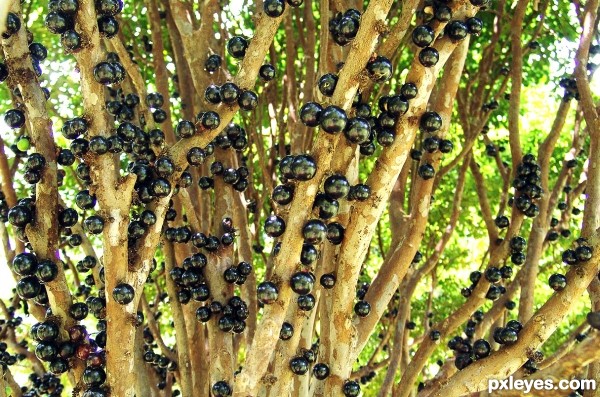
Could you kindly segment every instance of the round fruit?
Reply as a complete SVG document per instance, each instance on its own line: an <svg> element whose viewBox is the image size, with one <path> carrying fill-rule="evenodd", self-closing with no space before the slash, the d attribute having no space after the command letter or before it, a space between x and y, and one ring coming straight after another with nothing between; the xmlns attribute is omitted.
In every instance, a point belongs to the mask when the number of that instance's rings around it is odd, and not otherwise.
<svg viewBox="0 0 600 397"><path fill-rule="evenodd" d="M316 301L315 297L311 294L306 294L308 295L303 295L299 296L297 301L299 309L305 311L311 311L314 307L316 303Z"/></svg>
<svg viewBox="0 0 600 397"><path fill-rule="evenodd" d="M275 76L276 71L272 64L265 64L260 67L259 72L259 76L265 81L271 81Z"/></svg>
<svg viewBox="0 0 600 397"><path fill-rule="evenodd" d="M344 130L344 134L347 140L352 143L361 145L369 141L371 133L371 126L369 122L365 119L360 117L349 119Z"/></svg>
<svg viewBox="0 0 600 397"><path fill-rule="evenodd" d="M316 173L317 165L314 159L309 155L297 155L291 164L291 170L293 174L295 179L302 181L306 181L312 179Z"/></svg>
<svg viewBox="0 0 600 397"><path fill-rule="evenodd" d="M433 133L439 130L442 126L442 118L438 113L431 111L428 112L426 112L421 116L419 125L421 130L425 132Z"/></svg>
<svg viewBox="0 0 600 397"><path fill-rule="evenodd" d="M346 114L344 110L336 106L331 105L333 106L329 106L322 111L320 115L320 124L322 129L326 132L333 134L343 131L346 126L347 122L347 118Z"/></svg>
<svg viewBox="0 0 600 397"><path fill-rule="evenodd" d="M429 46L433 42L434 38L434 30L430 26L426 25L421 25L416 27L413 31L412 36L413 43L417 46L423 48Z"/></svg>
<svg viewBox="0 0 600 397"><path fill-rule="evenodd" d="M334 287L336 282L336 278L335 275L331 274L323 274L320 279L320 283L322 287L326 289L330 289Z"/></svg>
<svg viewBox="0 0 600 397"><path fill-rule="evenodd" d="M217 381L212 387L212 394L216 397L228 397L232 395L232 389L230 385L225 381Z"/></svg>
<svg viewBox="0 0 600 397"><path fill-rule="evenodd" d="M134 288L130 285L125 283L120 283L113 289L112 296L118 303L122 305L126 305L132 302L134 298L135 292Z"/></svg>
<svg viewBox="0 0 600 397"><path fill-rule="evenodd" d="M551 288L555 291L561 291L565 288L567 284L567 280L565 276L561 274L554 274L550 276L549 280L549 284Z"/></svg>
<svg viewBox="0 0 600 397"><path fill-rule="evenodd" d="M290 286L294 292L300 295L305 295L309 294L312 290L314 286L314 277L310 273L306 272L298 272L293 274L290 280Z"/></svg>
<svg viewBox="0 0 600 397"><path fill-rule="evenodd" d="M275 215L271 215L266 219L264 229L266 234L273 238L278 237L282 235L285 231L285 221L280 217Z"/></svg>
<svg viewBox="0 0 600 397"><path fill-rule="evenodd" d="M421 178L425 180L429 180L435 176L435 170L431 164L427 163L420 165L418 169L418 173Z"/></svg>
<svg viewBox="0 0 600 397"><path fill-rule="evenodd" d="M390 60L382 56L378 56L368 62L366 67L369 77L375 82L381 83L386 81L390 79L392 75L393 71L392 64Z"/></svg>
<svg viewBox="0 0 600 397"><path fill-rule="evenodd" d="M249 45L248 40L241 36L234 36L228 41L227 46L227 50L230 55L234 58L239 59L243 58L246 54L246 51Z"/></svg>
<svg viewBox="0 0 600 397"><path fill-rule="evenodd" d="M323 110L322 106L315 102L308 102L301 107L300 112L300 118L303 124L310 127L315 127L319 125L320 121L321 114Z"/></svg>
<svg viewBox="0 0 600 397"><path fill-rule="evenodd" d="M22 127L25 123L25 116L24 112L18 109L10 109L5 113L4 118L5 123L11 128L17 129Z"/></svg>
<svg viewBox="0 0 600 397"><path fill-rule="evenodd" d="M422 65L426 67L431 67L436 65L439 59L439 54L437 50L435 48L431 47L424 47L419 53L419 60Z"/></svg>
<svg viewBox="0 0 600 397"><path fill-rule="evenodd" d="M303 237L307 243L314 244L318 244L322 242L326 238L327 232L327 227L323 221L319 220L313 219L306 222L302 230Z"/></svg>
<svg viewBox="0 0 600 397"><path fill-rule="evenodd" d="M360 317L365 317L369 315L371 310L371 306L370 305L367 301L361 300L355 304L354 309L355 313Z"/></svg>
<svg viewBox="0 0 600 397"><path fill-rule="evenodd" d="M341 224L337 222L333 222L327 225L327 239L331 244L336 245L341 244L344 238L345 230Z"/></svg>
<svg viewBox="0 0 600 397"><path fill-rule="evenodd" d="M293 336L294 330L293 325L287 322L284 322L282 325L279 338L282 340L288 340Z"/></svg>
<svg viewBox="0 0 600 397"><path fill-rule="evenodd" d="M277 300L278 296L278 288L274 283L266 281L268 282L263 282L258 285L257 290L257 295L259 302L265 304L269 304L273 303Z"/></svg>
<svg viewBox="0 0 600 397"><path fill-rule="evenodd" d="M345 397L355 397L359 396L361 390L360 385L358 382L354 381L346 381L343 386L343 390L342 390Z"/></svg>
<svg viewBox="0 0 600 397"><path fill-rule="evenodd" d="M287 205L292 201L293 197L294 189L293 185L279 185L274 188L272 195L272 200L281 205Z"/></svg>
<svg viewBox="0 0 600 397"><path fill-rule="evenodd" d="M305 375L309 368L309 363L307 359L302 356L298 356L300 357L295 357L290 360L290 368L293 373L297 375Z"/></svg>
<svg viewBox="0 0 600 397"><path fill-rule="evenodd" d="M323 380L327 378L329 376L330 372L328 365L323 363L316 363L313 368L312 373L315 378L319 380Z"/></svg>
<svg viewBox="0 0 600 397"><path fill-rule="evenodd" d="M331 73L327 73L320 78L318 82L318 88L322 95L329 97L333 96L338 79L337 75Z"/></svg>
<svg viewBox="0 0 600 397"><path fill-rule="evenodd" d="M285 0L265 0L263 3L264 13L270 17L275 18L280 17L283 13L285 9Z"/></svg>
<svg viewBox="0 0 600 397"><path fill-rule="evenodd" d="M35 276L27 276L18 281L16 287L17 294L24 299L31 299L36 297L40 294L42 290L42 286L38 280Z"/></svg>
<svg viewBox="0 0 600 397"><path fill-rule="evenodd" d="M324 189L326 194L330 197L334 199L339 199L347 196L350 190L350 184L345 176L336 174L330 176L325 180L324 185Z"/></svg>
<svg viewBox="0 0 600 397"><path fill-rule="evenodd" d="M209 73L213 73L217 71L220 67L222 62L222 60L220 56L216 54L213 54L209 56L205 62L205 68Z"/></svg>
<svg viewBox="0 0 600 397"><path fill-rule="evenodd" d="M468 32L468 28L466 24L460 21L451 21L446 25L445 30L445 34L453 41L460 41L466 38Z"/></svg>

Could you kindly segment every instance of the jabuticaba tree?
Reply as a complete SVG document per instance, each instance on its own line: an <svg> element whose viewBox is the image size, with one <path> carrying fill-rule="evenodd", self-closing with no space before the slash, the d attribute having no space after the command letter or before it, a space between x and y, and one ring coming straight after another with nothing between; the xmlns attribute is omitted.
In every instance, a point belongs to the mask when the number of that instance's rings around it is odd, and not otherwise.
<svg viewBox="0 0 600 397"><path fill-rule="evenodd" d="M0 300L0 396L182 397L379 396L444 397L485 394L490 379L600 379L600 247L600 109L592 78L599 61L598 0L579 2L480 0L330 1L326 0L202 1L162 0L16 0L0 3L0 114L0 238L5 265ZM561 394L596 396L595 392L572 390ZM535 395L556 396L558 392L546 390Z"/></svg>

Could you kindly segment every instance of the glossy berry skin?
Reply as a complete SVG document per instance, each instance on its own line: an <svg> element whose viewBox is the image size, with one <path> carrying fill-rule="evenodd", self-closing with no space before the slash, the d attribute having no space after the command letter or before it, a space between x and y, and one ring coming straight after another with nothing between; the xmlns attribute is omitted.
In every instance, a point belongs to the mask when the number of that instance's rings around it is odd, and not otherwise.
<svg viewBox="0 0 600 397"><path fill-rule="evenodd" d="M478 359L486 357L491 353L491 347L487 340L483 339L479 339L473 343L473 352Z"/></svg>
<svg viewBox="0 0 600 397"><path fill-rule="evenodd" d="M272 198L277 204L282 205L287 205L292 201L293 197L294 189L293 185L279 185L274 188L272 194Z"/></svg>
<svg viewBox="0 0 600 397"><path fill-rule="evenodd" d="M119 25L118 21L115 17L111 16L104 16L97 19L99 31L100 35L109 39L117 35L119 31Z"/></svg>
<svg viewBox="0 0 600 397"><path fill-rule="evenodd" d="M283 13L285 9L285 4L286 4L284 0L264 0L263 5L264 13L270 17L275 18L280 17Z"/></svg>
<svg viewBox="0 0 600 397"><path fill-rule="evenodd" d="M352 143L361 145L369 141L371 133L371 125L366 119L359 117L349 119L344 130L344 134L347 140Z"/></svg>
<svg viewBox="0 0 600 397"><path fill-rule="evenodd" d="M318 244L322 242L326 238L327 232L327 227L324 222L320 220L313 219L306 222L302 230L302 232L305 242L312 244Z"/></svg>
<svg viewBox="0 0 600 397"><path fill-rule="evenodd" d="M500 270L496 267L493 267L493 266L486 269L485 274L486 280L490 282L491 283L496 283L500 281L502 277Z"/></svg>
<svg viewBox="0 0 600 397"><path fill-rule="evenodd" d="M482 32L483 28L483 25L482 20L476 17L471 17L466 20L466 24L469 35L470 34L477 36Z"/></svg>
<svg viewBox="0 0 600 397"><path fill-rule="evenodd" d="M88 305L82 302L77 302L73 304L72 304L69 309L69 313L72 318L78 321L80 321L86 318L89 312Z"/></svg>
<svg viewBox="0 0 600 397"><path fill-rule="evenodd" d="M344 227L340 223L336 222L332 222L327 225L327 239L331 244L336 245L341 244L344 238L345 232Z"/></svg>
<svg viewBox="0 0 600 397"><path fill-rule="evenodd" d="M387 109L389 114L395 118L399 116L404 115L408 110L409 105L406 99L400 95L396 95L389 98L387 105Z"/></svg>
<svg viewBox="0 0 600 397"><path fill-rule="evenodd" d="M16 287L17 294L24 299L31 299L36 297L40 293L42 289L42 285L39 283L38 279L34 276L27 276L18 281Z"/></svg>
<svg viewBox="0 0 600 397"><path fill-rule="evenodd" d="M434 16L437 21L442 22L447 22L451 20L452 16L452 10L447 6L443 4L437 4L435 7Z"/></svg>
<svg viewBox="0 0 600 397"><path fill-rule="evenodd" d="M248 90L243 90L240 94L238 98L238 104L240 108L245 111L251 111L257 107L258 103L258 97L256 93L252 91Z"/></svg>
<svg viewBox="0 0 600 397"><path fill-rule="evenodd" d="M300 295L305 295L309 294L312 290L314 286L314 278L310 273L306 272L298 272L293 274L290 280L290 286L294 292Z"/></svg>
<svg viewBox="0 0 600 397"><path fill-rule="evenodd" d="M100 62L94 67L93 74L96 81L101 84L106 85L110 85L115 81L117 73L112 63L107 62Z"/></svg>
<svg viewBox="0 0 600 397"><path fill-rule="evenodd" d="M35 349L35 354L40 360L48 362L56 358L57 354L57 347L55 343L51 342L40 342Z"/></svg>
<svg viewBox="0 0 600 397"><path fill-rule="evenodd" d="M504 328L500 331L499 335L499 339L501 342L501 344L506 344L508 345L513 344L517 341L518 337L517 332L514 330L510 328Z"/></svg>
<svg viewBox="0 0 600 397"><path fill-rule="evenodd" d="M31 210L27 206L23 205L17 205L10 209L8 213L8 220L11 225L18 227L23 227L29 223L33 220L33 214Z"/></svg>
<svg viewBox="0 0 600 397"><path fill-rule="evenodd" d="M57 358L50 362L49 369L52 374L58 375L67 372L69 369L69 365L67 360L61 358Z"/></svg>
<svg viewBox="0 0 600 397"><path fill-rule="evenodd" d="M213 73L217 71L221 66L222 60L220 56L216 54L213 54L209 56L205 62L205 68L209 73Z"/></svg>
<svg viewBox="0 0 600 397"><path fill-rule="evenodd" d="M442 120L441 116L437 113L432 111L428 111L421 116L419 126L421 130L425 132L432 133L437 132L442 126Z"/></svg>
<svg viewBox="0 0 600 397"><path fill-rule="evenodd" d="M269 304L273 303L277 300L278 296L278 288L274 283L266 281L259 284L257 288L257 295L259 302L265 304Z"/></svg>
<svg viewBox="0 0 600 397"><path fill-rule="evenodd" d="M69 29L61 34L61 43L64 48L72 52L76 52L81 49L81 37L74 29Z"/></svg>
<svg viewBox="0 0 600 397"><path fill-rule="evenodd" d="M360 385L358 382L354 381L351 380L344 383L342 391L345 397L355 397L359 396L361 390Z"/></svg>
<svg viewBox="0 0 600 397"><path fill-rule="evenodd" d="M58 12L52 11L46 16L45 21L45 25L50 32L56 34L61 34L73 27L73 19L69 16Z"/></svg>
<svg viewBox="0 0 600 397"><path fill-rule="evenodd" d="M84 383L88 386L100 386L105 382L106 378L106 374L104 370L100 367L88 367L84 370L82 379Z"/></svg>
<svg viewBox="0 0 600 397"><path fill-rule="evenodd" d="M45 283L50 282L55 280L58 275L59 270L57 265L53 262L49 260L42 260L38 265L35 273L40 282Z"/></svg>
<svg viewBox="0 0 600 397"><path fill-rule="evenodd" d="M262 80L266 81L270 81L274 79L276 74L276 71L273 65L269 64L265 64L260 67L259 71L259 75Z"/></svg>
<svg viewBox="0 0 600 397"><path fill-rule="evenodd" d="M406 82L408 83L403 84L400 90L401 95L404 99L408 100L412 99L416 97L418 93L417 85L411 82Z"/></svg>
<svg viewBox="0 0 600 397"><path fill-rule="evenodd" d="M317 165L315 161L311 156L307 155L299 155L294 158L291 164L291 171L295 179L302 181L306 181L312 179L316 173Z"/></svg>
<svg viewBox="0 0 600 397"><path fill-rule="evenodd" d="M200 306L196 311L196 319L201 322L208 322L212 315L211 309L207 306Z"/></svg>
<svg viewBox="0 0 600 397"><path fill-rule="evenodd" d="M512 277L513 271L512 267L508 266L502 266L504 267L500 268L500 272L501 274L503 279L509 279Z"/></svg>
<svg viewBox="0 0 600 397"><path fill-rule="evenodd" d="M461 370L473 363L473 360L469 354L461 353L456 356L455 361L455 365L458 370Z"/></svg>
<svg viewBox="0 0 600 397"><path fill-rule="evenodd" d="M246 55L246 51L249 45L248 40L241 36L234 36L228 41L227 46L227 51L233 58L237 59L241 59Z"/></svg>
<svg viewBox="0 0 600 397"><path fill-rule="evenodd" d="M312 373L315 378L319 380L323 380L327 378L330 374L330 370L328 365L323 363L316 363L313 368Z"/></svg>
<svg viewBox="0 0 600 397"><path fill-rule="evenodd" d="M338 199L343 198L347 196L350 190L350 184L345 176L336 174L330 176L325 180L324 185L324 189L326 194L330 197L334 199Z"/></svg>
<svg viewBox="0 0 600 397"><path fill-rule="evenodd" d="M432 153L436 152L439 148L440 141L439 138L435 137L428 137L423 140L423 149L425 149L428 153Z"/></svg>
<svg viewBox="0 0 600 397"><path fill-rule="evenodd" d="M315 102L308 102L302 106L300 110L300 118L303 124L310 127L315 127L319 125L320 121L321 114L323 110L322 106Z"/></svg>
<svg viewBox="0 0 600 397"><path fill-rule="evenodd" d="M122 305L126 305L132 302L134 298L135 293L134 288L130 285L125 283L121 283L116 286L113 290L112 295L116 302Z"/></svg>
<svg viewBox="0 0 600 397"><path fill-rule="evenodd" d="M231 82L228 82L223 84L220 88L221 101L228 104L232 104L237 101L240 93L239 87L235 84Z"/></svg>
<svg viewBox="0 0 600 397"><path fill-rule="evenodd" d="M393 68L392 64L390 60L382 56L378 56L368 62L366 67L369 77L375 82L381 83L387 81L391 78L393 72Z"/></svg>
<svg viewBox="0 0 600 397"><path fill-rule="evenodd" d="M430 26L426 25L421 25L416 27L413 31L412 36L412 40L415 45L422 48L429 46L433 42L434 38L434 31Z"/></svg>
<svg viewBox="0 0 600 397"><path fill-rule="evenodd" d="M21 276L26 276L33 275L37 269L38 263L37 259L35 255L31 253L22 253L15 256L12 262L12 270L16 273Z"/></svg>
<svg viewBox="0 0 600 397"><path fill-rule="evenodd" d="M11 128L15 129L23 127L25 123L25 116L24 112L18 109L10 109L5 113L4 118L5 123Z"/></svg>
<svg viewBox="0 0 600 397"><path fill-rule="evenodd" d="M293 373L297 375L303 375L307 373L309 368L309 363L307 359L301 356L297 356L299 357L295 357L290 360L290 368Z"/></svg>
<svg viewBox="0 0 600 397"><path fill-rule="evenodd" d="M319 253L313 244L304 243L302 247L301 255L300 256L300 260L303 265L308 265L306 266L313 264L318 258Z"/></svg>
<svg viewBox="0 0 600 397"><path fill-rule="evenodd" d="M282 325L279 338L282 340L288 340L293 336L294 330L293 325L287 322L284 322Z"/></svg>
<svg viewBox="0 0 600 397"><path fill-rule="evenodd" d="M164 97L159 93L148 93L146 97L146 103L150 108L157 109L162 107L164 103Z"/></svg>
<svg viewBox="0 0 600 397"><path fill-rule="evenodd" d="M365 317L369 315L371 310L371 306L370 305L367 301L361 300L356 303L354 307L355 314L360 317Z"/></svg>
<svg viewBox="0 0 600 397"><path fill-rule="evenodd" d="M337 75L330 73L322 75L318 82L318 87L321 94L327 97L331 97L333 95L338 79Z"/></svg>
<svg viewBox="0 0 600 397"><path fill-rule="evenodd" d="M419 60L422 65L426 67L432 67L436 65L439 59L439 54L437 50L435 48L431 47L424 47L419 53Z"/></svg>
<svg viewBox="0 0 600 397"><path fill-rule="evenodd" d="M567 283L567 279L564 275L560 274L554 274L550 276L549 281L549 286L555 291L561 291L566 287Z"/></svg>
<svg viewBox="0 0 600 397"><path fill-rule="evenodd" d="M114 16L121 12L123 5L123 0L96 0L95 3L96 10L98 14L105 15Z"/></svg>
<svg viewBox="0 0 600 397"><path fill-rule="evenodd" d="M303 295L299 296L297 301L299 309L305 311L311 311L314 307L316 303L316 301L315 297L311 294L306 294L308 295Z"/></svg>
<svg viewBox="0 0 600 397"><path fill-rule="evenodd" d="M431 164L426 163L419 166L418 171L419 176L423 179L426 180L432 179L435 175L435 170Z"/></svg>
<svg viewBox="0 0 600 397"><path fill-rule="evenodd" d="M217 381L212 387L212 395L215 397L228 397L232 395L232 389L230 385L225 381Z"/></svg>
<svg viewBox="0 0 600 397"><path fill-rule="evenodd" d="M589 261L592 257L592 248L588 246L582 245L575 249L575 254L577 258L577 260L581 262L585 262Z"/></svg>
<svg viewBox="0 0 600 397"><path fill-rule="evenodd" d="M447 24L445 28L445 34L453 41L460 41L466 38L468 32L468 28L466 24L460 21L452 21Z"/></svg>
<svg viewBox="0 0 600 397"><path fill-rule="evenodd" d="M336 280L336 279L335 275L331 274L325 274L321 276L320 281L321 286L326 289L331 289L335 286Z"/></svg>
<svg viewBox="0 0 600 397"><path fill-rule="evenodd" d="M264 229L266 234L273 238L278 237L282 235L285 231L285 221L280 217L275 215L271 215L266 219Z"/></svg>
<svg viewBox="0 0 600 397"><path fill-rule="evenodd" d="M6 15L6 20L5 29L3 33L2 32L2 37L6 39L10 37L19 31L21 27L21 22L20 18L16 14L12 12L8 12Z"/></svg>
<svg viewBox="0 0 600 397"><path fill-rule="evenodd" d="M505 228L509 226L509 218L503 215L496 218L495 221L496 226L500 228Z"/></svg>

